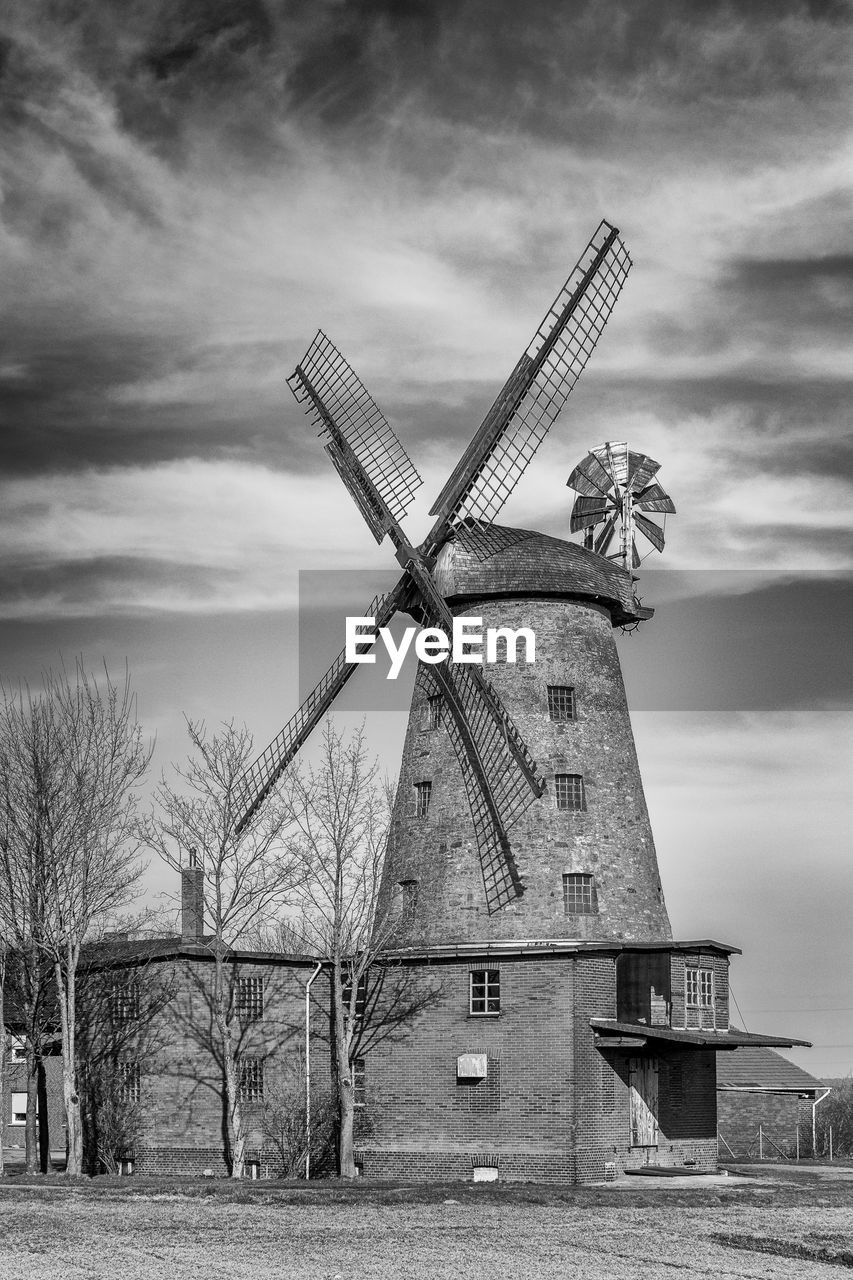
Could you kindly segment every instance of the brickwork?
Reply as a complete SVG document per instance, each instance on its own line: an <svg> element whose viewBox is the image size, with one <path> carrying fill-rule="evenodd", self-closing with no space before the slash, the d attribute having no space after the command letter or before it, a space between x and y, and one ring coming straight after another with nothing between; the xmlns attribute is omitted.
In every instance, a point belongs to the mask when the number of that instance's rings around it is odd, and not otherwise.
<svg viewBox="0 0 853 1280"><path fill-rule="evenodd" d="M27 1092L26 1064L22 1062L11 1062L7 1048L2 1106L2 1138L5 1151L14 1153L25 1148L25 1126L12 1123L12 1094ZM62 1079L62 1059L58 1055L45 1058L45 1090L47 1099L49 1140L52 1151L63 1150L66 1142L65 1133Z"/></svg>
<svg viewBox="0 0 853 1280"><path fill-rule="evenodd" d="M483 626L531 627L536 633L536 662L490 665L488 673L547 782L547 793L527 810L510 831L512 850L524 887L524 896L490 916L487 910L478 855L463 778L446 725L429 729L427 699L434 691L428 669L422 668L416 683L405 744L383 887L386 899L401 881L417 881L420 889L402 941L416 945L520 937L648 940L671 938L609 611L601 605L570 599L495 600L478 598L453 602L454 613L483 617ZM595 914L565 915L562 875L580 872L594 874L598 910ZM554 777L563 773L582 775L586 807L580 812L556 808ZM570 686L575 690L576 720L551 721L548 706L548 685ZM432 782L429 814L419 818L416 807L417 783Z"/></svg>
<svg viewBox="0 0 853 1280"><path fill-rule="evenodd" d="M799 1119L807 1122L809 1135L811 1131L811 1098L802 1098L795 1092L775 1093L764 1091L719 1090L717 1097L719 1135L724 1141L720 1141L720 1157L724 1159L730 1155L758 1158L760 1150L759 1125L762 1129L765 1142L764 1155L773 1159L780 1151L789 1156L796 1151L797 1127ZM809 1150L804 1149L803 1154L811 1154Z"/></svg>
<svg viewBox="0 0 853 1280"><path fill-rule="evenodd" d="M159 1014L151 1037L161 1045L153 1059L145 1065L141 1078L140 1100L144 1117L144 1134L135 1154L137 1171L202 1173L208 1167L218 1174L225 1170L223 1131L223 1083L211 1013L212 960L184 957L168 962L174 996ZM264 1089L267 1096L288 1082L304 1051L304 991L311 967L276 961L260 963L240 962L233 967L233 975L263 979L263 1016L257 1020L247 1019L239 1032L238 1052L262 1061ZM312 1068L317 1080L328 1079L329 1060L325 981L321 975L312 988ZM248 1149L263 1147L262 1101L243 1104Z"/></svg>
<svg viewBox="0 0 853 1280"><path fill-rule="evenodd" d="M631 1147L629 1053L624 1050L601 1052L590 1024L590 1018L616 1016L615 953L550 954L442 962L423 967L438 996L411 1024L402 1043L377 1045L364 1057L372 1135L359 1144L364 1176L404 1176L422 1179L471 1177L477 1154L492 1153L502 1178L563 1182L603 1180L607 1161L623 1170L649 1163L711 1167L716 1163L715 1061L713 1049L640 1050L659 1060L659 1138L655 1149ZM467 1012L470 970L487 965L500 971L501 1011L498 1017L473 1017ZM456 1079L456 1062L460 1054L486 1054L490 1073L475 1083Z"/></svg>

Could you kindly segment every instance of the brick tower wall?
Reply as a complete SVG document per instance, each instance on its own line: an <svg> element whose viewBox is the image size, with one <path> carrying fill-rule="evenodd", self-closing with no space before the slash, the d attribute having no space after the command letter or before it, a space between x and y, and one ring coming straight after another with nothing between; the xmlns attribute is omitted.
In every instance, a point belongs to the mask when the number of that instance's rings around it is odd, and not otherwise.
<svg viewBox="0 0 853 1280"><path fill-rule="evenodd" d="M522 897L489 916L469 804L460 768L446 727L428 728L428 697L436 692L428 666L419 668L405 742L383 888L386 898L404 881L416 881L417 899L400 943L417 945L516 938L567 938L613 940L666 940L671 937L609 610L596 604L572 599L454 600L453 613L482 617L484 627L532 627L536 636L536 662L500 663L484 668L525 740L548 786L544 797L535 801L508 834L525 891ZM565 914L562 876L572 873L593 874L598 914ZM554 777L561 773L582 775L586 807L579 813L556 808ZM577 719L560 723L549 718L548 685L573 687ZM426 818L416 816L417 783L431 782L430 808Z"/></svg>

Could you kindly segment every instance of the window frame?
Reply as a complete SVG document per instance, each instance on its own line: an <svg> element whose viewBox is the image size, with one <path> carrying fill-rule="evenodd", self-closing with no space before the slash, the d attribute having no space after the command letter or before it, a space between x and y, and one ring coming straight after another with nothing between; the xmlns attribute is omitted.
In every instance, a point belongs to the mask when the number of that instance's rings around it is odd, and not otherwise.
<svg viewBox="0 0 853 1280"><path fill-rule="evenodd" d="M715 975L712 967L697 965L685 965L685 1007L691 1009L713 1009L715 1002Z"/></svg>
<svg viewBox="0 0 853 1280"><path fill-rule="evenodd" d="M26 1063L26 1042L24 1037L11 1034L9 1040L8 1061L9 1065L18 1065Z"/></svg>
<svg viewBox="0 0 853 1280"><path fill-rule="evenodd" d="M236 1012L241 1021L245 1023L263 1021L265 1012L265 998L266 994L264 977L260 975L240 975L237 979L236 1002ZM247 991L252 994L244 996Z"/></svg>
<svg viewBox="0 0 853 1280"><path fill-rule="evenodd" d="M120 1059L116 1064L117 1071L116 1075L117 1081L116 1096L119 1103L124 1106L136 1105L140 1102L141 1094L141 1071L138 1061L127 1059Z"/></svg>
<svg viewBox="0 0 853 1280"><path fill-rule="evenodd" d="M470 1017L501 1017L501 973L499 968L469 969L468 998L468 1013ZM475 1008L475 1003L482 1003L483 1008ZM482 990L482 994L475 995L475 989Z"/></svg>
<svg viewBox="0 0 853 1280"><path fill-rule="evenodd" d="M592 915L598 915L597 887L594 874L587 872L565 872L562 874L564 915L569 916ZM581 905L575 909L569 909L569 891L570 887L576 890L580 888L582 890L580 899ZM577 895L573 900L577 904Z"/></svg>
<svg viewBox="0 0 853 1280"><path fill-rule="evenodd" d="M351 1060L351 1074L353 1094L353 1105L357 1108L366 1108L366 1068L364 1056L360 1056Z"/></svg>
<svg viewBox="0 0 853 1280"><path fill-rule="evenodd" d="M416 796L415 803L415 814L417 819L424 820L428 817L431 804L432 790L432 781L424 779L414 784Z"/></svg>
<svg viewBox="0 0 853 1280"><path fill-rule="evenodd" d="M110 994L110 1009L113 1022L117 1025L126 1025L140 1020L141 995L141 986L139 980L133 980L127 983L113 983Z"/></svg>
<svg viewBox="0 0 853 1280"><path fill-rule="evenodd" d="M441 727L443 699L441 693L427 696L426 702L425 721L424 727L427 732L435 731Z"/></svg>
<svg viewBox="0 0 853 1280"><path fill-rule="evenodd" d="M564 812L585 812L587 808L585 783L583 775L578 773L554 773L554 787L555 805L558 810ZM561 800L569 798L577 799L578 803L561 803Z"/></svg>
<svg viewBox="0 0 853 1280"><path fill-rule="evenodd" d="M547 685L547 694L549 719L556 723L568 723L577 720L576 686L563 685ZM564 700L568 703L568 714L554 714L562 709L560 705ZM566 700L563 695L568 695Z"/></svg>
<svg viewBox="0 0 853 1280"><path fill-rule="evenodd" d="M26 1126L27 1104L27 1092L15 1090L10 1093L10 1115L9 1126L22 1127ZM15 1099L23 1099L23 1108L15 1105ZM21 1115L23 1119L15 1119L15 1115Z"/></svg>
<svg viewBox="0 0 853 1280"><path fill-rule="evenodd" d="M255 1055L241 1056L238 1060L239 1077L238 1090L240 1102L246 1104L256 1104L264 1102L264 1059Z"/></svg>

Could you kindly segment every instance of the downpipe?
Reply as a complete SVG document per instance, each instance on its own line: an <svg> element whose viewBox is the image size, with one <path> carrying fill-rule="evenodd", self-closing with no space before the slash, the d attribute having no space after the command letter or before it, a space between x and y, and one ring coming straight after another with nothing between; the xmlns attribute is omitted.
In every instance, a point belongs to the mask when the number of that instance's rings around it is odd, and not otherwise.
<svg viewBox="0 0 853 1280"><path fill-rule="evenodd" d="M315 969L308 980L305 991L305 1061L306 1083L305 1110L306 1140L305 1173L306 1182L310 1177L311 1123L311 1106L310 1039L310 990L312 985L322 968L322 961L317 961Z"/></svg>

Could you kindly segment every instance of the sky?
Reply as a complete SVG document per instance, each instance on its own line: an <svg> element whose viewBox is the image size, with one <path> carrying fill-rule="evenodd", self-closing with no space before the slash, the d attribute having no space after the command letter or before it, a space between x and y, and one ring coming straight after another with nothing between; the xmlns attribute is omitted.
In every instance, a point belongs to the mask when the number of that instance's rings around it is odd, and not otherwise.
<svg viewBox="0 0 853 1280"><path fill-rule="evenodd" d="M156 739L155 774L186 753L184 717L246 721L261 748L298 705L300 572L335 569L381 583L391 552L376 547L284 382L320 325L345 352L395 426L425 481L407 522L413 539L426 532L429 506L602 216L619 226L635 265L599 346L562 416L501 515L503 522L568 537L568 473L591 446L623 438L663 463L660 478L677 503L663 556L642 566L639 590L657 617L619 642L667 899L676 937L714 937L744 948L731 973L742 1024L815 1041L791 1057L820 1077L853 1069L851 787L853 708L847 638L853 605L853 464L849 412L853 320L851 6L846 0L598 0L560 5L487 0L271 2L267 0L11 0L0 23L0 677L13 686L81 653L89 667L130 668L144 726ZM403 683L389 704L352 682L337 717L344 728L367 714L368 740L393 775L405 727ZM163 869L150 869L151 893L172 888ZM343 635L328 636L329 662Z"/></svg>

